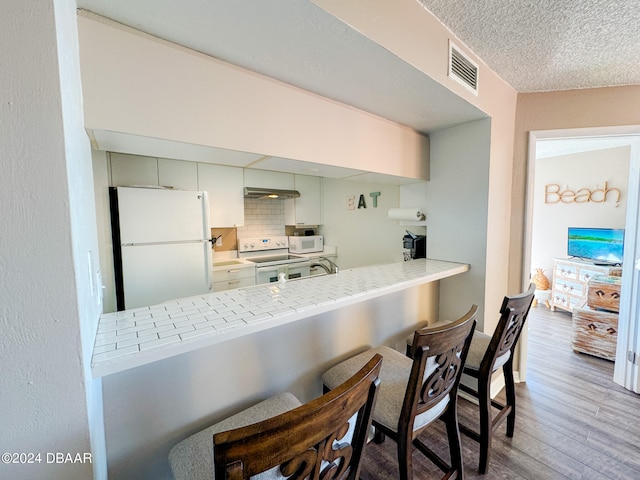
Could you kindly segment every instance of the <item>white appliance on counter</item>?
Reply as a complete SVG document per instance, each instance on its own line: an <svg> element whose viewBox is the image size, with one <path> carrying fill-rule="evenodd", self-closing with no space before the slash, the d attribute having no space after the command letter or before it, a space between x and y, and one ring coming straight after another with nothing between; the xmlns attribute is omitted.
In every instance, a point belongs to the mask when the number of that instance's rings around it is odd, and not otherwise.
<svg viewBox="0 0 640 480"><path fill-rule="evenodd" d="M207 193L202 191L184 191L160 188L112 187L110 191L110 200L115 273L117 309L122 310L157 304L169 300L211 292L212 285L212 265Z"/></svg>
<svg viewBox="0 0 640 480"><path fill-rule="evenodd" d="M299 253L297 254L307 253L322 252L324 249L323 236L319 235L314 235L310 236L288 236L289 246L289 251L293 253Z"/></svg>
<svg viewBox="0 0 640 480"><path fill-rule="evenodd" d="M256 284L261 284L275 282L279 281L279 275L283 273L286 279L292 279L305 277L310 275L310 259L296 255L289 254L289 246L288 237L284 236L278 236L276 237L252 238L244 238L238 239L238 257L256 263Z"/></svg>

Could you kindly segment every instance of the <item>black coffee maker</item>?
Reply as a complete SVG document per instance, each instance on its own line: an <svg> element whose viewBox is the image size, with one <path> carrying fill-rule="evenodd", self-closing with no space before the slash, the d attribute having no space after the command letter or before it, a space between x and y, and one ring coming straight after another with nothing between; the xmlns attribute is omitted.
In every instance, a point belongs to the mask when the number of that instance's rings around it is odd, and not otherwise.
<svg viewBox="0 0 640 480"><path fill-rule="evenodd" d="M407 230L407 234L403 236L404 261L412 259L426 258L426 235L417 235Z"/></svg>

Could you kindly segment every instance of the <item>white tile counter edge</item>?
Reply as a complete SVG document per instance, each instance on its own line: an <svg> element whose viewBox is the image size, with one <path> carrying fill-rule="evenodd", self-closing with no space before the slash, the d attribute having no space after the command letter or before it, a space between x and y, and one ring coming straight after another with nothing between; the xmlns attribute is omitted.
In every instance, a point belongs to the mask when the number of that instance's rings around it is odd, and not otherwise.
<svg viewBox="0 0 640 480"><path fill-rule="evenodd" d="M373 298L466 272L471 267L467 264L428 259L360 267L342 271L337 275L325 275L287 282L283 285L272 283L180 299L153 306L104 314L100 318L92 359L92 377L97 378L116 373L264 330L279 326Z"/></svg>

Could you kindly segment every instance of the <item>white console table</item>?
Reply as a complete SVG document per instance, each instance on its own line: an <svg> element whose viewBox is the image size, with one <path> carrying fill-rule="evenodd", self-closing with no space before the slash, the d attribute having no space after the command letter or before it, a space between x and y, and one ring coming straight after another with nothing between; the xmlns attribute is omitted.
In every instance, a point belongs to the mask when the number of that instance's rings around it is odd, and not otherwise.
<svg viewBox="0 0 640 480"><path fill-rule="evenodd" d="M596 265L592 262L583 260L571 259L554 259L551 304L551 309L560 308L571 312L575 308L580 308L587 301L587 282L595 276L622 276L622 267L618 266L612 266Z"/></svg>

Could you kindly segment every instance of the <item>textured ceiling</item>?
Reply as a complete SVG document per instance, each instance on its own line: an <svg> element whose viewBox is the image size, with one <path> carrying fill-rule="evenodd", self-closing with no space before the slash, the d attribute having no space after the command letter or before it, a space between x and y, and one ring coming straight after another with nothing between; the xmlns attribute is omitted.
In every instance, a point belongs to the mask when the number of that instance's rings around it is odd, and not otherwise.
<svg viewBox="0 0 640 480"><path fill-rule="evenodd" d="M417 0L447 26L465 44L493 70L519 92L549 91L623 85L640 85L640 1L636 0L448 0Z"/></svg>

